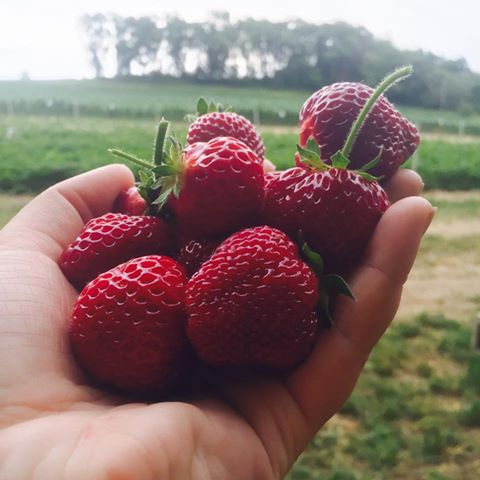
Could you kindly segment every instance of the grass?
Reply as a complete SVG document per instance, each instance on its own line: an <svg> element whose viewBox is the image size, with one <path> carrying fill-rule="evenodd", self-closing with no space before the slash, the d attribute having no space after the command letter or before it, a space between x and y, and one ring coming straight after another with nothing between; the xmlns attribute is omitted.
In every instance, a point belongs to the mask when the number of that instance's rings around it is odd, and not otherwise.
<svg viewBox="0 0 480 480"><path fill-rule="evenodd" d="M423 479L446 478L451 479L476 478L478 457L480 453L480 403L478 399L478 377L472 382L470 363L480 368L480 354L470 348L471 327L440 315L421 314L410 320L406 329L403 323L394 325L377 346L370 358L354 393L337 416L329 422L299 459L289 479L347 478L358 479ZM447 353L442 346L453 331L462 341L451 342Z"/></svg>
<svg viewBox="0 0 480 480"><path fill-rule="evenodd" d="M17 117L0 119L0 190L16 193L37 192L57 181L106 163L116 161L106 152L109 147L116 146L148 158L150 157L155 123L149 120L131 120L125 119L42 117L21 116ZM480 143L454 143L427 139L422 142L415 161L418 171L424 178L427 188L440 188L450 190L480 188ZM262 131L267 149L267 154L281 169L292 165L297 137L295 133L264 128ZM178 132L181 138L185 135L185 127L181 126Z"/></svg>

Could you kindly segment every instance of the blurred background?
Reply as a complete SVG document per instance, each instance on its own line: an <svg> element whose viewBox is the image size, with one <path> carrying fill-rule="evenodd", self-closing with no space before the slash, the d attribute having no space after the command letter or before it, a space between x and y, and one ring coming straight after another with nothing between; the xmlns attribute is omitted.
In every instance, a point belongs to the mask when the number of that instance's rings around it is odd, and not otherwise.
<svg viewBox="0 0 480 480"><path fill-rule="evenodd" d="M0 10L0 227L36 193L59 180L111 161L106 148L117 147L145 156L150 156L155 123L162 115L173 121L181 138L186 133L185 114L194 112L197 98L202 95L229 105L255 122L265 139L268 157L280 168L291 166L297 138L298 110L309 95L324 85L338 81L361 81L374 86L386 73L403 64L414 64L414 76L392 89L387 95L422 132L422 144L408 164L424 177L427 198L438 208L437 216L423 244L418 261L405 288L404 301L393 326L375 350L353 396L300 457L289 479L365 480L369 479L473 479L480 478L480 355L474 345L480 305L480 54L479 3L472 0L443 1L433 0L315 2L307 0L280 3L245 0L241 2L177 0L171 9L151 0L119 1L2 0Z"/></svg>

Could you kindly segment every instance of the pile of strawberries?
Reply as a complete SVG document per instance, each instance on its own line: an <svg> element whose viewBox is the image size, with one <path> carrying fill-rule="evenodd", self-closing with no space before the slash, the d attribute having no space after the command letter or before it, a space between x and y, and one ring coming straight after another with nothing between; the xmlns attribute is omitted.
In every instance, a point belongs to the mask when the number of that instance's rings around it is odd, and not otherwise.
<svg viewBox="0 0 480 480"><path fill-rule="evenodd" d="M339 293L352 296L343 277L357 265L368 241L390 201L379 182L386 182L414 151L420 141L417 130L381 94L397 80L411 73L408 66L387 77L376 90L357 83L339 83L325 87L312 95L301 108L299 144L292 168L280 172L271 171L261 136L247 119L231 111L217 111L202 98L197 106L198 115L189 126L186 144L183 148L164 120L158 126L153 158L150 162L117 150L112 152L139 165L139 184L120 194L110 213L89 221L75 241L63 253L58 264L70 282L80 291L68 331L75 358L94 382L106 388L135 395L165 396L191 378L197 364L219 369L276 372L292 368L305 359L330 317L332 296Z"/></svg>

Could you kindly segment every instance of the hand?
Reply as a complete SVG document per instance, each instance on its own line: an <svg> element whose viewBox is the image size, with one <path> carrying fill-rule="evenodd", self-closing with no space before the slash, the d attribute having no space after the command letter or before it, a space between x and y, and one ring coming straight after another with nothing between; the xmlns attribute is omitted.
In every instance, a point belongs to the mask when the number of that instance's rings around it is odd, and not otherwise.
<svg viewBox="0 0 480 480"><path fill-rule="evenodd" d="M394 205L384 215L375 232L362 263L349 280L357 302L345 299L338 302L335 314L335 325L320 338L313 352L301 366L281 379L250 382L228 382L219 387L218 393L188 402L166 402L154 404L122 404L122 400L89 386L72 359L66 339L66 329L77 294L63 276L56 263L65 246L75 238L86 221L108 211L118 193L133 183L130 171L123 166L108 166L67 180L45 191L22 210L0 233L0 414L0 476L1 480L86 479L221 479L242 480L282 478L319 428L339 409L352 391L370 351L390 323L398 307L402 288L417 252L421 238L434 214L428 202L418 197L403 198L421 192L421 179L413 172L401 171L389 182L388 191Z"/></svg>

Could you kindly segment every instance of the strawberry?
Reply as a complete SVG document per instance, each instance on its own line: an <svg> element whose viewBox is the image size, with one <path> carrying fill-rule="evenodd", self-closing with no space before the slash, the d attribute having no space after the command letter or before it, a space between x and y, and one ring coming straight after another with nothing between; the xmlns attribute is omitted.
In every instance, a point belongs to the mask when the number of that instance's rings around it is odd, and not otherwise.
<svg viewBox="0 0 480 480"><path fill-rule="evenodd" d="M204 98L200 98L197 104L197 115L189 127L187 135L187 144L191 144L199 142L207 142L214 138L228 136L240 140L253 150L257 155L260 162L263 162L265 154L265 149L263 141L260 135L250 121L244 117L236 113L229 111L217 111L218 107L213 101L209 106Z"/></svg>
<svg viewBox="0 0 480 480"><path fill-rule="evenodd" d="M194 239L185 243L181 248L176 258L177 262L181 264L185 269L189 277L196 273L202 264L209 259L217 246L219 242L208 239Z"/></svg>
<svg viewBox="0 0 480 480"><path fill-rule="evenodd" d="M171 248L171 243L168 226L162 219L150 216L133 216L116 213L109 213L100 217L90 220L84 227L77 238L68 246L59 259L59 266L67 278L77 289L81 289L88 282L100 274L132 258L155 253L168 253Z"/></svg>
<svg viewBox="0 0 480 480"><path fill-rule="evenodd" d="M135 394L166 394L184 378L189 361L189 346L185 335L186 315L183 304L186 279L183 269L178 263L167 257L153 255L134 259L98 276L83 289L75 305L69 329L70 343L76 359L88 374L100 384L123 392Z"/></svg>
<svg viewBox="0 0 480 480"><path fill-rule="evenodd" d="M343 82L324 87L313 94L304 104L299 114L300 124L300 146L306 146L309 139L314 139L319 146L322 160L331 164L333 154L342 148L349 132L362 109L374 93L373 89L363 84ZM354 147L347 155L350 160L349 169L360 169L373 158L380 154L379 164L367 171L387 181L395 172L414 152L419 144L419 133L416 127L399 113L399 111L382 95L365 118Z"/></svg>
<svg viewBox="0 0 480 480"><path fill-rule="evenodd" d="M185 305L189 315L187 334L199 357L208 364L217 367L250 368L265 370L285 370L301 362L310 351L317 335L318 323L315 311L319 296L319 287L317 278L309 266L299 258L296 246L280 231L267 227L257 227L238 232L225 241L188 282L185 297Z"/></svg>
<svg viewBox="0 0 480 480"><path fill-rule="evenodd" d="M121 213L129 215L142 215L146 213L147 207L147 203L143 197L140 194L136 186L131 188L124 190L119 194L115 200L112 208L112 212L117 213Z"/></svg>
<svg viewBox="0 0 480 480"><path fill-rule="evenodd" d="M142 180L139 188L143 198L151 199L149 210L172 221L177 231L189 238L224 237L238 229L257 224L264 196L264 175L261 163L255 153L241 141L231 137L218 137L203 143L188 145L184 150L173 135L169 137L170 145L168 152L164 149L165 137L169 122L161 121L158 127L157 137L153 164L117 150L110 150L116 155L134 162L145 168L139 171Z"/></svg>
<svg viewBox="0 0 480 480"><path fill-rule="evenodd" d="M181 186L178 196L171 196L166 206L174 217L179 228L184 231L189 231L195 236L222 236L249 225L255 224L263 201L264 177L262 168L255 153L240 141L231 137L217 137L206 143L193 144L185 150L179 181Z"/></svg>
<svg viewBox="0 0 480 480"><path fill-rule="evenodd" d="M318 169L307 167L295 167L275 175L267 182L264 210L264 218L265 222L288 233L292 239L296 239L301 232L308 245L321 255L327 272L344 272L350 270L359 259L376 225L389 204L387 195L377 182L364 179L359 173L341 168L329 167L323 164Z"/></svg>

